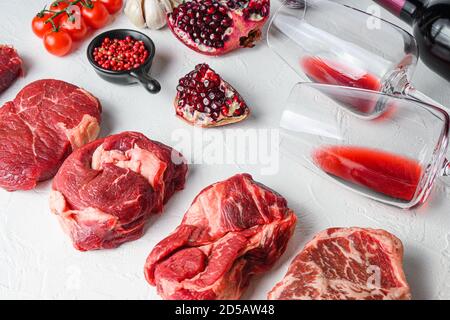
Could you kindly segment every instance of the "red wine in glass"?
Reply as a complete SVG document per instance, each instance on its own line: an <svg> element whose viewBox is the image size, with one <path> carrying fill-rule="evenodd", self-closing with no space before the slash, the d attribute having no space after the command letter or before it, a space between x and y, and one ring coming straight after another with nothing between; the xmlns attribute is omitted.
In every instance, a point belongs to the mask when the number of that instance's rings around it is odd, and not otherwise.
<svg viewBox="0 0 450 320"><path fill-rule="evenodd" d="M422 175L422 166L414 160L401 156L378 150L368 148L349 146L326 146L318 149L313 152L312 158L315 164L322 170L331 175L360 186L368 188L374 191L396 199L407 201L413 199Z"/></svg>
<svg viewBox="0 0 450 320"><path fill-rule="evenodd" d="M300 63L302 68L305 73L312 81L324 84L328 84L366 89L375 91L379 91L381 87L381 83L379 79L366 71L356 67L352 67L347 65L342 62L332 61L332 60L319 57L306 56L302 58Z"/></svg>
<svg viewBox="0 0 450 320"><path fill-rule="evenodd" d="M326 59L321 57L305 56L300 61L300 66L303 71L311 81L323 84L334 85L357 88L375 91L381 91L381 82L377 77L362 69L354 66L347 65L342 62L338 62L330 59ZM346 97L340 97L338 100L353 110L361 114L369 115L374 112L376 105L376 101L371 101L363 100L350 96Z"/></svg>
<svg viewBox="0 0 450 320"><path fill-rule="evenodd" d="M450 82L450 0L373 0L377 3L386 8L391 12L413 27L413 33L419 46L420 57L425 64L438 74Z"/></svg>

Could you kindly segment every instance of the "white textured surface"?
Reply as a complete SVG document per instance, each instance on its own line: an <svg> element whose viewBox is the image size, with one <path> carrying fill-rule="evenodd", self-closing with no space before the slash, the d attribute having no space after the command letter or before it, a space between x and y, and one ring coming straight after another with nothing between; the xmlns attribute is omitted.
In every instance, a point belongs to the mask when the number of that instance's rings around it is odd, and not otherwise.
<svg viewBox="0 0 450 320"><path fill-rule="evenodd" d="M216 166L193 166L185 189L171 200L162 215L151 220L146 233L140 240L126 244L117 249L84 253L75 251L48 209L49 182L41 184L35 191L8 193L0 189L0 298L77 299L139 299L158 298L154 289L144 281L143 267L146 257L155 244L175 228L194 197L203 187L241 171L248 171L257 179L283 194L300 217L297 230L286 253L272 271L254 279L244 298L263 299L274 284L284 276L288 265L298 250L317 232L331 226L366 226L386 229L402 239L405 246L405 270L415 298L420 299L450 298L450 189L440 182L428 204L418 210L408 212L395 209L360 197L326 182L287 159L281 158L281 171L275 176L260 176L258 167ZM29 26L33 16L47 0L0 0L0 42L14 45L25 59L26 77L20 79L0 97L0 105L13 98L22 87L31 81L43 78L62 79L85 88L97 96L104 106L103 135L128 130L140 131L152 138L173 145L171 134L176 129L193 130L174 117L172 103L178 78L200 62L208 62L243 94L253 111L252 118L242 124L241 128L264 127L276 124L280 109L292 86L299 78L267 48L264 42L252 50L243 50L221 58L206 58L185 48L166 30L156 32L144 31L156 41L157 52L152 74L162 82L163 90L158 96L151 96L138 86L125 87L115 86L100 80L89 66L85 57L86 40L74 54L60 59L46 53L40 41L32 33ZM420 64L415 77L415 84L419 89L442 103L450 105L450 86ZM106 28L131 27L126 18L122 17ZM352 1L364 10L371 1ZM272 0L274 9L279 3ZM396 20L385 13L387 19Z"/></svg>

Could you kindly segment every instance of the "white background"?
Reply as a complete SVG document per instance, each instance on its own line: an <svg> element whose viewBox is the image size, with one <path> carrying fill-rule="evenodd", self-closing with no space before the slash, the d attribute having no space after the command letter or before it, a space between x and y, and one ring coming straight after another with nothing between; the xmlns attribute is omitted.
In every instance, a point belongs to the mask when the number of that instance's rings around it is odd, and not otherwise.
<svg viewBox="0 0 450 320"><path fill-rule="evenodd" d="M439 182L428 204L415 211L402 211L362 198L325 181L282 156L279 174L271 176L261 176L258 166L214 165L192 165L185 190L175 195L166 207L163 214L150 220L145 235L137 241L127 243L116 249L83 253L75 250L47 206L50 182L40 184L35 191L9 193L0 189L0 298L79 299L157 299L156 291L146 283L142 272L145 259L155 244L169 234L180 222L182 216L197 193L209 184L226 178L235 173L247 171L260 181L281 193L299 216L297 229L287 251L271 271L254 279L243 298L263 300L273 285L283 277L292 258L314 234L328 227L353 226L384 228L401 238L405 247L405 271L415 299L450 299L450 192L444 182ZM26 75L0 96L0 105L13 98L18 91L28 83L41 78L61 79L85 88L99 98L104 108L102 135L128 130L139 131L154 139L173 146L172 134L177 128L192 132L192 128L175 118L172 106L177 80L199 62L207 62L240 91L253 111L252 118L234 128L264 128L276 125L283 104L293 84L301 79L269 50L265 42L250 50L242 50L220 58L208 58L191 51L178 42L167 29L160 31L143 31L152 37L156 44L157 52L152 73L161 82L163 90L154 97L138 86L121 87L107 83L96 76L85 58L86 41L72 54L63 58L54 57L45 52L41 42L31 33L30 22L33 16L48 1L42 0L0 0L0 42L14 45L24 59ZM420 64L413 81L420 90L442 103L450 105L450 91L447 83ZM105 29L133 27L123 15ZM354 5L365 10L372 2L355 0ZM383 11L383 17L398 22L394 17ZM272 0L272 10L280 4L277 0Z"/></svg>

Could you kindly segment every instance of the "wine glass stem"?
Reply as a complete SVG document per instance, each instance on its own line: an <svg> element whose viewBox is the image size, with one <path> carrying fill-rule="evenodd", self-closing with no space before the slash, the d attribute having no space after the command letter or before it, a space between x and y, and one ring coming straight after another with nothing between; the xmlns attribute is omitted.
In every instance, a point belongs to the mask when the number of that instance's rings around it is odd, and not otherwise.
<svg viewBox="0 0 450 320"><path fill-rule="evenodd" d="M446 159L445 158L442 169L441 176L446 177L450 176L450 162Z"/></svg>
<svg viewBox="0 0 450 320"><path fill-rule="evenodd" d="M416 89L410 84L408 83L405 88L404 90L404 94L409 97L416 100L441 108L447 112L449 113L449 109L424 94Z"/></svg>

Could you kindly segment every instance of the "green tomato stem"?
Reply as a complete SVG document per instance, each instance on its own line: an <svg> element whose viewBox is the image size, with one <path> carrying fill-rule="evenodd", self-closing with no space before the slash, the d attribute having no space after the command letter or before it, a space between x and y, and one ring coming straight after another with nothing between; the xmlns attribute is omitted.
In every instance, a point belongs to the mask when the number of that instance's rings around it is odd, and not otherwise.
<svg viewBox="0 0 450 320"><path fill-rule="evenodd" d="M44 7L44 9L39 12L38 16L42 17L45 13L52 13L52 17L51 15L45 22L46 23L51 23L53 31L55 32L59 31L59 27L57 25L56 27L55 19L59 16L64 13L68 15L68 17L72 16L73 14L68 12L67 9L64 9L59 11L49 10ZM93 8L93 4L91 0L74 0L70 1L66 0L57 0L52 3L53 4L57 4L57 5L63 2L68 4L68 7L81 3L82 6L92 9ZM50 10L51 8L53 6L50 6Z"/></svg>

